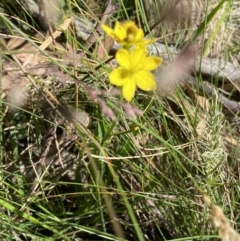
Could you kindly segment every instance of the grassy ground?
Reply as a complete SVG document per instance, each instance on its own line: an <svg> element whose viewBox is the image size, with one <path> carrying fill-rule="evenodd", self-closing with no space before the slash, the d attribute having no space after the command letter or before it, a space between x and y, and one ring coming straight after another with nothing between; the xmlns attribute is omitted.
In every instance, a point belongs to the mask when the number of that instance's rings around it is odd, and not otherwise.
<svg viewBox="0 0 240 241"><path fill-rule="evenodd" d="M182 84L166 93L149 93L138 91L131 104L127 104L109 82L108 76L115 64L110 50L114 48L110 39L100 39L96 30L91 47L91 39L84 41L84 30L79 30L71 24L70 18L83 19L94 21L101 17L102 9L95 2L71 1L61 1L59 19L52 19L51 16L58 16L53 7L53 12L45 10L42 21L24 5L12 4L5 0L1 5L1 58L3 62L1 74L2 88L1 111L1 143L0 234L1 240L177 240L219 240L218 231L222 240L240 240L229 224L239 231L239 186L239 135L237 131L237 114L231 112L219 103L219 98L217 90L209 97L191 85ZM146 18L141 1L119 1L119 4L107 20L111 24L118 20ZM48 42L44 26L55 35L56 29L48 23L49 18L61 27L59 37L50 37ZM199 73L193 73L193 77L201 85L206 78ZM235 90L227 97L238 99L239 92ZM195 33L200 37L204 30L201 24ZM213 203L223 209L211 205L209 199ZM210 81L217 86L218 80ZM210 17L204 24L210 24Z"/></svg>

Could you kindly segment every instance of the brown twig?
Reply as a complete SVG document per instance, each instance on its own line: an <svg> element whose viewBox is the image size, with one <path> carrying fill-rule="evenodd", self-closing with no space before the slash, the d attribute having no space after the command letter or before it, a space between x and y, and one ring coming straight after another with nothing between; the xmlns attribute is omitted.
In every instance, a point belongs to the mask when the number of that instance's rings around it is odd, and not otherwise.
<svg viewBox="0 0 240 241"><path fill-rule="evenodd" d="M213 86L212 86L208 83L199 83L194 77L190 77L188 83L193 86L199 90L203 93L209 95L207 96L211 97L215 94L213 93L217 93L218 97L218 101L230 111L233 113L236 113L240 111L240 102L234 101L235 100L230 100L222 94Z"/></svg>

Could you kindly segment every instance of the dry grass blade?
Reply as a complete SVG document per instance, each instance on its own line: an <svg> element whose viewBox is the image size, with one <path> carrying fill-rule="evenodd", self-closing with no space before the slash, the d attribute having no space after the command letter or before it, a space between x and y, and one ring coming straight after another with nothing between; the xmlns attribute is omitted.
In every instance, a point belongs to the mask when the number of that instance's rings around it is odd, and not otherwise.
<svg viewBox="0 0 240 241"><path fill-rule="evenodd" d="M222 240L223 241L239 241L240 239L240 234L232 227L230 222L224 214L223 209L218 206L212 204L210 198L205 194L203 194L203 198L206 204L209 205L210 205L211 213L211 220L213 225L218 231L219 236Z"/></svg>
<svg viewBox="0 0 240 241"><path fill-rule="evenodd" d="M211 207L211 211L212 221L213 225L218 229L218 231L220 238L224 241L239 241L240 239L240 235L237 231L232 228L230 223L229 221L224 214L222 209L219 207L214 205Z"/></svg>
<svg viewBox="0 0 240 241"><path fill-rule="evenodd" d="M239 196L240 188L239 115L234 112L239 110L239 67L221 58L221 54L215 58L201 58L200 47L214 43L222 31L237 13L231 13L230 1L204 0L178 0L132 1L124 0L115 5L116 1L109 1L91 0L52 1L8 0L0 3L0 21L5 29L0 29L3 64L2 74L3 90L2 145L0 205L1 226L0 239L9 240L117 240L157 241L162 240L216 239L217 230L222 241L239 241ZM145 32L149 24L158 17L163 20L159 27L164 34L164 45L158 42L148 45L149 55L160 55L165 62L155 74L158 84L158 93L147 94L138 89L131 103L123 101L120 88L113 88L109 80L109 72L116 67L115 54L119 47L113 40L105 39L99 24L106 22L112 27L116 21L122 22L128 19L138 20ZM204 190L218 206L212 205L209 198L204 201L210 206L212 223L209 222L208 209L199 193L200 188ZM182 50L178 47L193 34L197 37L202 37ZM141 23L153 13L144 14L143 4L149 4L149 11L153 11L154 18ZM171 35L179 40L169 47ZM8 104L16 106L17 111L11 112ZM236 0L232 6L236 10L239 4ZM27 217L34 217L38 222L33 222ZM58 23L53 18L61 16ZM15 4L17 11L11 12ZM227 52L228 58L234 52ZM47 224L50 229L45 227L40 223ZM158 10L163 15L157 16ZM19 216L19 210L24 214ZM158 9L158 2L162 8Z"/></svg>

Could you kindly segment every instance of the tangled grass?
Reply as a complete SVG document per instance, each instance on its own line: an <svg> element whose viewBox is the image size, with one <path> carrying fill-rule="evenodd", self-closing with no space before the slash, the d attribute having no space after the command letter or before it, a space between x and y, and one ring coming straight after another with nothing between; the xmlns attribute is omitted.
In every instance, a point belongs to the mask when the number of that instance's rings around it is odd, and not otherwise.
<svg viewBox="0 0 240 241"><path fill-rule="evenodd" d="M2 33L1 47L2 69L1 73L2 89L1 114L2 127L1 142L0 236L2 240L178 240L215 240L220 237L224 241L239 240L239 189L239 134L237 129L238 115L220 103L220 94L224 92L229 99L238 101L238 88L230 94L224 90L224 81L203 76L199 73L191 73L189 68L179 71L180 66L185 66L185 62L193 59L195 54L183 55L174 62L169 57L170 74L162 67L163 74L156 73L159 82L169 84L170 80L177 79L174 86L169 85L171 90L148 94L139 91L131 104L122 100L119 91L110 86L108 78L110 70L117 66L113 59L115 46L113 42L99 34L99 29L92 22L102 20L97 3L91 9L82 1L67 1L54 8L45 2L41 7L34 2L33 8L29 8L28 1L21 1L22 5L15 5L16 11L10 11L12 5L11 1L3 1L0 16ZM132 2L122 1L120 5L110 4L113 13L108 18L110 22L137 17L146 18L141 1ZM61 10L59 23L52 24L47 16L51 13L46 10ZM201 88L205 81L210 79L208 85L215 89L210 96ZM233 16L231 8L226 8L226 15ZM201 38L202 30L198 28L195 33ZM47 30L39 26L40 18ZM191 84L191 79L195 79L198 85ZM210 27L211 21L205 24ZM214 16L219 12L213 11ZM88 32L89 27L93 34Z"/></svg>

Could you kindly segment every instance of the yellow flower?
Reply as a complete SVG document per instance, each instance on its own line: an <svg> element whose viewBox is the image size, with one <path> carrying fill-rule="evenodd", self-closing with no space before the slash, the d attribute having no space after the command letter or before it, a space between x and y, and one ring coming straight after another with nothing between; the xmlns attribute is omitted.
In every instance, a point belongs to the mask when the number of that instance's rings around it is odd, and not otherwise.
<svg viewBox="0 0 240 241"><path fill-rule="evenodd" d="M144 38L144 33L142 29L137 27L135 23L131 21L127 21L123 23L116 22L114 29L112 29L109 27L105 25L102 25L102 29L111 37L117 42L122 45L130 46L134 45L145 44L145 45L151 43L155 41L154 39L146 40Z"/></svg>
<svg viewBox="0 0 240 241"><path fill-rule="evenodd" d="M156 69L161 63L163 59L153 56L147 57L147 52L146 48L140 47L134 49L130 52L124 49L120 49L116 54L116 59L119 65L119 66L111 72L109 76L110 82L114 85L118 86L122 86L122 90L124 98L128 101L131 101L135 94L136 87L137 87L145 91L151 91L156 89L156 83L154 75L149 71Z"/></svg>

